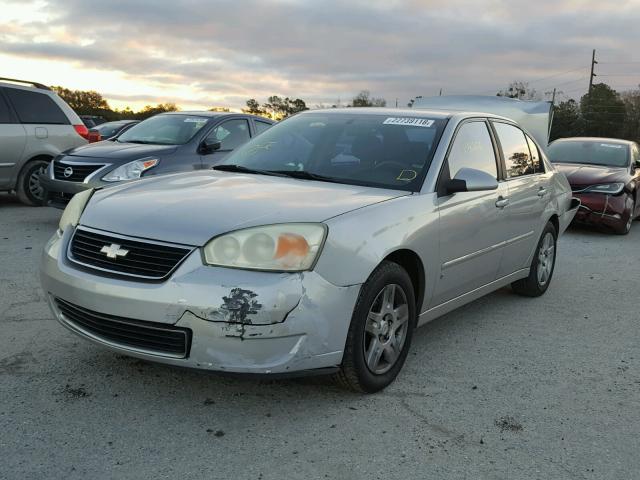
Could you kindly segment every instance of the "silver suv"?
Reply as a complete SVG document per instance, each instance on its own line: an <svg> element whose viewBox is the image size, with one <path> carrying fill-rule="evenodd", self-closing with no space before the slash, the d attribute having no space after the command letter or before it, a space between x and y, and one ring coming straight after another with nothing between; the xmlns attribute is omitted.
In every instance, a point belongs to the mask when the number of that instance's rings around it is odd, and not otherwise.
<svg viewBox="0 0 640 480"><path fill-rule="evenodd" d="M42 205L43 191L38 176L44 172L52 159L64 151L87 143L88 130L76 113L54 92L47 86L37 83L0 77L0 164L0 191L15 191L21 202L28 205Z"/></svg>

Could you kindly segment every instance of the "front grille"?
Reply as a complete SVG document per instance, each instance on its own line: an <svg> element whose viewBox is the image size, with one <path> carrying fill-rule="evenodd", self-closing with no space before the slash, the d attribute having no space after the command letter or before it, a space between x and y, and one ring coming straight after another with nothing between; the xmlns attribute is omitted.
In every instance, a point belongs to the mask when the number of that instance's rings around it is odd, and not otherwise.
<svg viewBox="0 0 640 480"><path fill-rule="evenodd" d="M186 358L189 353L191 341L191 330L155 322L142 321L95 312L68 302L58 298L54 298L55 304L63 316L63 320L69 324L107 343L150 353L180 358Z"/></svg>
<svg viewBox="0 0 640 480"><path fill-rule="evenodd" d="M104 164L92 164L88 165L70 164L59 163L54 161L53 165L54 177L55 179L74 182L83 182L88 176L104 166ZM65 171L70 172L66 170L69 169L72 173L69 175L65 175Z"/></svg>
<svg viewBox="0 0 640 480"><path fill-rule="evenodd" d="M192 250L192 248L140 240L134 240L127 237L115 236L105 233L99 233L79 227L72 238L68 252L69 259L88 267L105 271L147 279L160 280L168 276ZM108 257L109 252L113 258Z"/></svg>

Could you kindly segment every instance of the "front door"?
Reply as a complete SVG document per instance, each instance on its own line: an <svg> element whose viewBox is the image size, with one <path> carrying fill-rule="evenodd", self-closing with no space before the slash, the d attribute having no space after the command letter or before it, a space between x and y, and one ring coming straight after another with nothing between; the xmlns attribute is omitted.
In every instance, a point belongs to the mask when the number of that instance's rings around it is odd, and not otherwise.
<svg viewBox="0 0 640 480"><path fill-rule="evenodd" d="M495 280L501 259L505 217L504 204L508 189L505 182L500 182L497 190L477 192L462 192L441 196L438 201L440 242L439 279L435 288L431 306L438 305L491 282ZM466 167L484 171L499 179L496 153L487 123L483 120L471 120L462 124L458 129L447 159L449 173L448 178L453 178L460 169Z"/></svg>

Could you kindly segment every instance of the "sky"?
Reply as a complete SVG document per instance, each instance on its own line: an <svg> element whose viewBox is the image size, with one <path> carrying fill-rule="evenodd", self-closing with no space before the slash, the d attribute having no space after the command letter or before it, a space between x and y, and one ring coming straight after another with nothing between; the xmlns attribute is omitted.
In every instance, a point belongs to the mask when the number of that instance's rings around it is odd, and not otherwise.
<svg viewBox="0 0 640 480"><path fill-rule="evenodd" d="M385 97L389 106L404 105L416 95L461 94L494 94L514 80L527 81L544 99L556 87L559 99L579 98L588 87L592 49L597 49L596 82L603 81L620 91L637 87L640 80L640 0L405 0L171 0L58 0L0 0L0 76L24 79L75 89L100 91L112 107L138 109L148 104L173 102L183 109L200 109L218 106L241 108L250 97L264 103L270 94L304 99L309 107L349 102L360 90L369 90L374 97Z"/></svg>

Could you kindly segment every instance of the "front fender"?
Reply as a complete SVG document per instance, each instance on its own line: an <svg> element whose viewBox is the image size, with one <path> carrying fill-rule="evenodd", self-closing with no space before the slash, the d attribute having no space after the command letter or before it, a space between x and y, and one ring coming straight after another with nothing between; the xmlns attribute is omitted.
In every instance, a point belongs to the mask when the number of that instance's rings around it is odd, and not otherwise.
<svg viewBox="0 0 640 480"><path fill-rule="evenodd" d="M338 286L346 286L364 283L373 271L386 256L400 249L407 249L416 253L422 261L425 272L426 292L432 292L438 269L429 267L429 259L439 259L438 214L435 192L405 196L359 209L333 218L327 221L329 233L324 248L314 270L328 281ZM425 304L430 299L424 298Z"/></svg>

